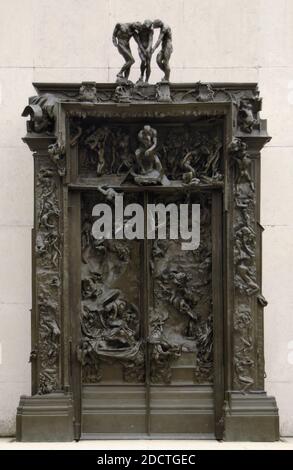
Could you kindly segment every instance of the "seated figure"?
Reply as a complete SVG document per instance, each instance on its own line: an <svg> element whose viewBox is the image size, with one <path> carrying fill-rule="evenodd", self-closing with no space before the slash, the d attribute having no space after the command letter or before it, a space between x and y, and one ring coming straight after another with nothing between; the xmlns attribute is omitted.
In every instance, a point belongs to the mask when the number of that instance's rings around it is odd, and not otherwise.
<svg viewBox="0 0 293 470"><path fill-rule="evenodd" d="M157 142L157 131L148 125L145 125L142 130L139 131L138 135L139 147L135 150L136 163L134 167L131 171L132 176L137 184L144 185L162 184L165 185L170 183L165 175L159 158L156 152Z"/></svg>

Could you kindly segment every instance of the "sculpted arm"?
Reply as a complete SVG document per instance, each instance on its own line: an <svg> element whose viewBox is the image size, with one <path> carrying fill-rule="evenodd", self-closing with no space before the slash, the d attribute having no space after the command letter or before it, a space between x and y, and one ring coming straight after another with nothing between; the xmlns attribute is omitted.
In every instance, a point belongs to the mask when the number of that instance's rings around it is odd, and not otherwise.
<svg viewBox="0 0 293 470"><path fill-rule="evenodd" d="M152 137L153 143L151 147L146 150L146 154L150 154L154 151L157 146L157 133L154 129Z"/></svg>
<svg viewBox="0 0 293 470"><path fill-rule="evenodd" d="M142 50L143 53L146 53L146 51L141 42L139 38L139 34L138 36L137 32L134 32L133 34L133 38L134 38L140 50Z"/></svg>
<svg viewBox="0 0 293 470"><path fill-rule="evenodd" d="M154 52L161 43L163 39L164 35L164 33L162 29L161 31L157 41L154 46L152 50Z"/></svg>

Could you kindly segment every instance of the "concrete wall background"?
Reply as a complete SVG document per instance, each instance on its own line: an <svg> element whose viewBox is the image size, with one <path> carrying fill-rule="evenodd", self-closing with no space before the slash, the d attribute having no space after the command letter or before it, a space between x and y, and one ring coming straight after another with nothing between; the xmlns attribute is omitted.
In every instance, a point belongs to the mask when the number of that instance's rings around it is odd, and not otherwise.
<svg viewBox="0 0 293 470"><path fill-rule="evenodd" d="M15 413L20 393L30 393L30 367L28 360L30 349L31 263L30 242L33 208L33 161L31 153L21 139L25 132L25 120L20 116L29 96L35 94L32 81L77 82L90 80L106 82L115 80L115 76L123 61L113 48L111 41L112 30L117 21L130 21L160 18L172 27L174 50L171 61L171 81L251 81L259 83L263 104L262 118L268 118L268 129L273 138L263 151L262 164L262 223L265 229L263 240L263 291L269 302L265 312L266 387L268 392L276 396L280 410L282 435L293 435L293 219L293 4L292 0L151 0L143 2L135 0L0 0L0 230L0 341L1 345L0 378L0 435L12 434L15 429ZM162 77L155 64L151 82L156 81ZM138 70L134 66L130 78L138 78Z"/></svg>

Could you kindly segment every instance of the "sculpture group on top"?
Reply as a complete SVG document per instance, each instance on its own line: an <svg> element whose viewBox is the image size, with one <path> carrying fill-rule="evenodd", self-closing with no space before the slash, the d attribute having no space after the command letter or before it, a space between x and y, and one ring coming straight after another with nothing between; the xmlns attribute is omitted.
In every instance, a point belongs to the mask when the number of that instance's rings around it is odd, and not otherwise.
<svg viewBox="0 0 293 470"><path fill-rule="evenodd" d="M170 75L170 70L169 61L173 50L172 45L172 37L171 28L158 19L153 21L146 19L143 23L139 22L127 23L117 23L113 32L113 43L125 60L125 63L117 75L117 82L128 83L131 68L135 61L130 46L130 41L133 37L138 47L138 53L141 61L140 68L140 76L137 82L139 84L144 83L148 83L151 72L151 62L152 56L157 48L161 45L161 48L157 55L156 60L159 67L164 73L162 81L169 81ZM154 29L159 29L159 36L155 44L153 44Z"/></svg>

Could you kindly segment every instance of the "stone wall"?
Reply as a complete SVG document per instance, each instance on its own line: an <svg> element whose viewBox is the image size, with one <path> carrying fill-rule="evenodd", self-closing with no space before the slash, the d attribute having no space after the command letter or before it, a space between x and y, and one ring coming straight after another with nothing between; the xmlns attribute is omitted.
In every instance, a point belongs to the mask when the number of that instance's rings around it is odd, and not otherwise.
<svg viewBox="0 0 293 470"><path fill-rule="evenodd" d="M31 247L30 236L33 212L33 161L31 153L21 139L25 132L25 120L20 116L29 96L35 94L32 82L50 82L113 81L123 61L112 45L111 37L115 22L161 18L172 27L174 50L171 61L173 82L220 81L258 82L264 100L262 117L268 119L268 131L273 138L262 153L262 223L265 228L263 240L263 292L270 304L265 310L265 326L266 386L268 392L276 396L280 410L282 436L293 434L293 293L293 149L293 0L175 0L149 0L143 3L133 0L2 0L0 6L0 155L1 161L0 184L0 339L1 346L0 383L0 435L13 435L15 428L15 413L20 393L30 393L30 366L28 362L30 347L31 267ZM151 80L155 82L162 77L155 64ZM138 76L138 55L131 74L134 81Z"/></svg>

